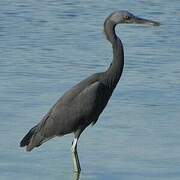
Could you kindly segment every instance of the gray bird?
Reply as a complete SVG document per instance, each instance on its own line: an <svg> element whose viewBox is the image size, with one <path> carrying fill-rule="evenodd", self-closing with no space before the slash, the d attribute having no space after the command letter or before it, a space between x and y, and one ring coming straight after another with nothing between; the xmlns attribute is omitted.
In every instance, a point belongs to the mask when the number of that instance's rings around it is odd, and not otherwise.
<svg viewBox="0 0 180 180"><path fill-rule="evenodd" d="M73 166L74 172L79 172L81 171L77 150L77 143L80 136L84 129L91 124L94 125L97 121L100 115L106 106L121 76L123 70L124 62L124 55L123 46L121 40L117 36L115 32L115 26L120 23L131 23L152 25L155 26L160 24L157 22L145 19L139 18L135 16L127 11L115 11L107 17L104 23L104 31L108 41L112 44L113 52L113 60L110 66L106 71L94 74L87 78L83 80L73 87L63 95L43 118L39 123L30 130L20 143L21 148L22 147L26 146L26 150L30 151L34 148L39 146L43 143L52 138L56 136L62 136L70 133L74 133L74 139L72 144L72 148Z"/></svg>

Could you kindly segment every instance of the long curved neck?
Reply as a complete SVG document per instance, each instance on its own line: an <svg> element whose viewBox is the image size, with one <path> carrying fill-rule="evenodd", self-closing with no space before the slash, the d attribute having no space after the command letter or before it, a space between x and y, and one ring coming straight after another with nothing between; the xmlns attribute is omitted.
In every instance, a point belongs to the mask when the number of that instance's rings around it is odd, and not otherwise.
<svg viewBox="0 0 180 180"><path fill-rule="evenodd" d="M121 41L117 36L115 32L115 28L116 24L114 22L107 18L105 21L104 26L104 31L108 40L109 40L112 45L113 51L113 60L109 68L106 72L106 81L107 85L111 87L113 89L115 88L121 76L123 70L124 62L124 55L123 46Z"/></svg>

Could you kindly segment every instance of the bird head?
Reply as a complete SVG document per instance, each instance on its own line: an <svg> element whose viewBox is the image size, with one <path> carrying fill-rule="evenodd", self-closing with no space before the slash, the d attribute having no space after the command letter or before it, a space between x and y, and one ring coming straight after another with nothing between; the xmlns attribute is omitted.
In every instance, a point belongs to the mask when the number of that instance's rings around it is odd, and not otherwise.
<svg viewBox="0 0 180 180"><path fill-rule="evenodd" d="M131 24L142 24L149 25L158 26L161 24L158 22L146 19L140 18L127 11L116 11L112 13L109 18L110 18L113 23L114 21L114 24L124 23Z"/></svg>

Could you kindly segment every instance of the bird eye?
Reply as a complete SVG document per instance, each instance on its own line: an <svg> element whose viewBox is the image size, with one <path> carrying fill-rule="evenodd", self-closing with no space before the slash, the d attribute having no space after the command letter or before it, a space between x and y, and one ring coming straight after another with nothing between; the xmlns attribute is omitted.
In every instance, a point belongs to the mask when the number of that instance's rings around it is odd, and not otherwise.
<svg viewBox="0 0 180 180"><path fill-rule="evenodd" d="M124 18L125 20L129 20L130 18L130 16L126 16L128 15L124 16Z"/></svg>

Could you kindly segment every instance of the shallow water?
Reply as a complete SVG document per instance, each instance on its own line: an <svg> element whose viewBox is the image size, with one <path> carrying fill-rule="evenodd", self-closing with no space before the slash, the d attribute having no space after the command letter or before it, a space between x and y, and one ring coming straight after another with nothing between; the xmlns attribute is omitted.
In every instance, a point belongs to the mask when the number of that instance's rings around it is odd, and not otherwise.
<svg viewBox="0 0 180 180"><path fill-rule="evenodd" d="M92 128L88 128L81 136L78 149L82 167L81 180L170 180L178 180L180 176L180 122L179 118L180 114L180 67L179 54L180 34L179 30L180 18L180 6L178 0L170 1L165 0L149 1L110 1L106 0L100 1L90 0L69 1L47 0L43 1L3 0L0 3L0 55L0 115L0 179L4 180L21 179L29 180L72 179L72 167L70 150L72 135L68 135L61 138L56 138L36 149L31 153L27 153L19 147L19 141L32 126L37 123L62 94L80 80L93 73L103 71L108 67L112 56L111 46L106 40L102 32L103 21L108 14L117 9L127 9L137 15L162 22L160 27L147 27L128 25L118 26L116 30L123 42L125 51L125 65L123 75L106 109L101 116L97 124Z"/></svg>

